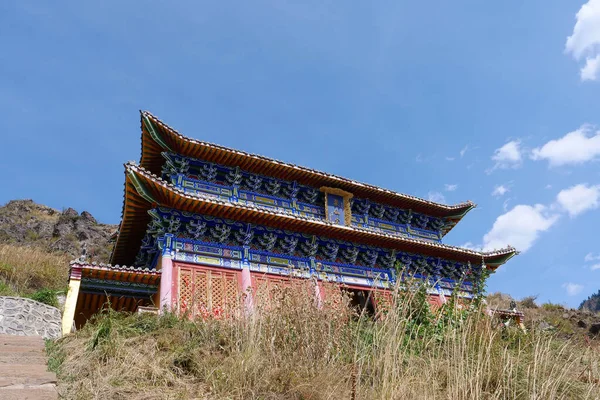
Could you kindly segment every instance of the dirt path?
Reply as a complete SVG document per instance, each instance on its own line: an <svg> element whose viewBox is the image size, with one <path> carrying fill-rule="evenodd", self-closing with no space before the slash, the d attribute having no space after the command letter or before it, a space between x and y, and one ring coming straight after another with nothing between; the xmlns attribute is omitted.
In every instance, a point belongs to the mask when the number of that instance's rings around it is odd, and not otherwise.
<svg viewBox="0 0 600 400"><path fill-rule="evenodd" d="M47 358L45 352L44 340L39 336L22 336L0 335L0 400L45 400L58 399L58 395L55 387L56 377L54 373L47 371Z"/></svg>

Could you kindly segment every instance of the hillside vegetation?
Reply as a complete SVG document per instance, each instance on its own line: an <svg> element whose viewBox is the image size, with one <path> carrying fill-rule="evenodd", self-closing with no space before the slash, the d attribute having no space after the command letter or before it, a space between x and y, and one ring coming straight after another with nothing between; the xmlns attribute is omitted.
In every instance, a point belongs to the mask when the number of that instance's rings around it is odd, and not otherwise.
<svg viewBox="0 0 600 400"><path fill-rule="evenodd" d="M0 244L0 295L17 296L29 296L37 292L45 290L54 291L64 290L67 284L70 256L63 254L55 254L34 246L21 246L6 244Z"/></svg>
<svg viewBox="0 0 600 400"><path fill-rule="evenodd" d="M37 204L30 200L14 200L0 208L0 295L31 297L56 306L55 292L65 291L67 284L69 261L80 255L85 247L89 259L101 262L108 260L111 248L109 237L117 228L113 225L99 224L92 215L84 211L80 214L70 208L63 211L59 211L46 206Z"/></svg>
<svg viewBox="0 0 600 400"><path fill-rule="evenodd" d="M537 328L525 333L516 327L501 328L499 322L474 309L469 312L458 310L452 301L436 313L430 311L423 289L397 293L389 311L375 319L353 313L346 304L325 304L320 310L306 293L311 288L300 286L280 293L270 307L259 306L252 314L233 319L212 319L191 321L168 315L127 315L108 312L76 333L60 340L51 347L52 364L59 376L59 390L65 398L128 399L450 399L600 399L599 341L564 340L554 332Z"/></svg>

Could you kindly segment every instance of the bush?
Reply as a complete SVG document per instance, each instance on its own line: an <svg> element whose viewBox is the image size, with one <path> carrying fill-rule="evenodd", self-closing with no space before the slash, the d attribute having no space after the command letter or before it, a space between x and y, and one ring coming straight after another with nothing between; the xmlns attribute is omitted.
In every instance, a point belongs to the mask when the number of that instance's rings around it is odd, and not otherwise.
<svg viewBox="0 0 600 400"><path fill-rule="evenodd" d="M30 296L31 299L51 306L58 308L59 305L56 291L45 289L41 289Z"/></svg>
<svg viewBox="0 0 600 400"><path fill-rule="evenodd" d="M519 303L520 306L524 308L530 308L528 309L538 308L538 306L535 302L538 296L536 295L534 296L528 296L522 299Z"/></svg>

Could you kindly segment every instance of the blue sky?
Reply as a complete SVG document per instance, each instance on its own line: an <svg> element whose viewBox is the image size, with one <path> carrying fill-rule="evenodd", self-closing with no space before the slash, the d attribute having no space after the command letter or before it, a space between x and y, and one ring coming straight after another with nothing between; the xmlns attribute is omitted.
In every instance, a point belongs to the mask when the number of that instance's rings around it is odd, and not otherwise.
<svg viewBox="0 0 600 400"><path fill-rule="evenodd" d="M491 248L510 243L524 251L490 279L489 290L506 292L518 297L538 294L540 300L575 305L600 288L600 162L600 0L579 1L531 0L524 2L408 2L404 1L360 2L303 1L203 2L70 2L50 5L22 0L17 2L0 2L0 95L3 185L0 191L0 202L27 197L56 208L71 207L92 212L101 222L118 223L122 206L123 162L140 159L139 109L147 109L186 135L326 171L414 195L454 203L470 199L479 205L446 237L449 244Z"/></svg>

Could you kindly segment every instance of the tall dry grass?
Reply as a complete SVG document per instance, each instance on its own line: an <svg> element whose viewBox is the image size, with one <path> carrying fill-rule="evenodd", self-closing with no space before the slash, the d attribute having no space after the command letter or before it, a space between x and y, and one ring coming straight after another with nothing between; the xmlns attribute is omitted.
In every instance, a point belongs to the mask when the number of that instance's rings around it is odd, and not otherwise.
<svg viewBox="0 0 600 400"><path fill-rule="evenodd" d="M424 290L397 291L389 309L374 318L349 309L347 296L338 302L326 302L319 308L310 293L310 281L278 292L276 301L258 303L253 313L238 318L189 321L175 316L127 315L107 312L78 332L61 340L51 347L50 355L59 377L59 390L65 399L161 399L165 398L254 399L594 399L600 398L598 362L600 355L597 347L586 347L540 332L523 333L517 328L501 328L477 309L462 310L452 301L435 313L429 308Z"/></svg>
<svg viewBox="0 0 600 400"><path fill-rule="evenodd" d="M59 290L65 288L67 283L69 264L69 257L66 255L49 253L44 249L32 246L20 246L9 244L0 244L0 294L21 296L28 295L41 289Z"/></svg>

